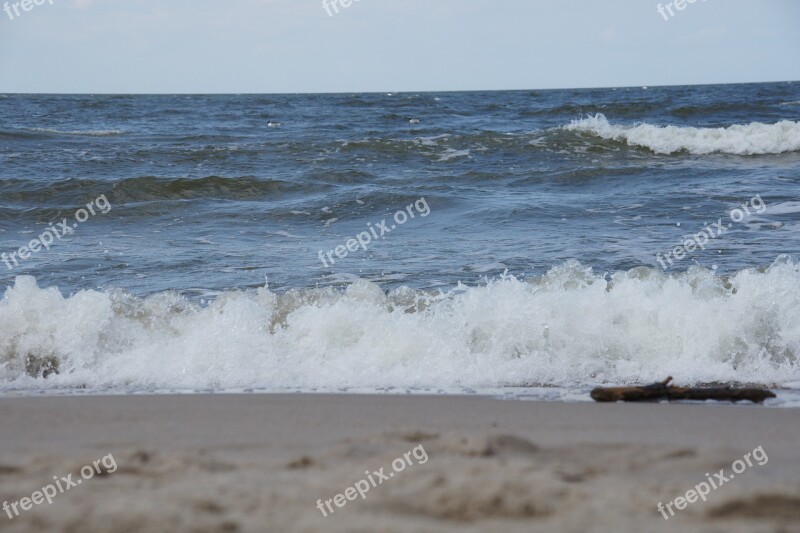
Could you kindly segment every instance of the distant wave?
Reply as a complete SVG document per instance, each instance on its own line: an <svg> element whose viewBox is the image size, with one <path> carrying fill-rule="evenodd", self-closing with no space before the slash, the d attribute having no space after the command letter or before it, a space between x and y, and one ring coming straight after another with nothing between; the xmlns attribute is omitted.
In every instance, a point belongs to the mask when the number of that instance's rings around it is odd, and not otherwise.
<svg viewBox="0 0 800 533"><path fill-rule="evenodd" d="M0 129L0 139L26 139L47 138L55 136L76 136L99 137L122 135L126 133L124 130L62 130L47 128L23 128L21 129Z"/></svg>
<svg viewBox="0 0 800 533"><path fill-rule="evenodd" d="M568 103L553 107L543 107L523 110L520 114L523 116L536 116L545 115L560 116L564 115L569 116L574 116L592 112L605 113L616 115L640 115L644 113L649 113L663 108L663 104L656 102L643 101L641 102L610 102L586 104Z"/></svg>
<svg viewBox="0 0 800 533"><path fill-rule="evenodd" d="M75 178L47 183L36 180L20 179L9 179L4 182L3 199L7 202L18 202L43 204L55 200L59 202L70 201L80 202L84 198L103 191L111 195L116 203L156 201L157 200L216 199L241 200L260 199L281 194L305 191L319 191L324 189L323 185L308 184L274 179L257 178L252 176L228 177L210 176L199 178L180 178L144 176L111 182L102 180ZM26 205L26 210L31 208Z"/></svg>
<svg viewBox="0 0 800 533"><path fill-rule="evenodd" d="M478 287L459 287L444 293L401 288L387 294L370 281L358 280L342 292L331 288L275 293L266 288L225 292L206 308L169 291L140 299L121 291L82 291L66 298L55 287L40 289L32 277L20 276L0 301L0 389L77 388L124 390L139 388L278 388L511 386L531 384L580 385L603 382L652 382L670 375L682 383L733 381L788 385L800 383L800 338L797 327L800 316L800 267L784 257L765 270L748 269L726 278L697 267L671 277L656 269L641 267L605 276L572 261L552 268L546 275L527 280L505 276Z"/></svg>
<svg viewBox="0 0 800 533"><path fill-rule="evenodd" d="M98 137L120 135L126 132L122 130L62 130L46 128L29 128L26 130L56 135L63 135L86 136Z"/></svg>
<svg viewBox="0 0 800 533"><path fill-rule="evenodd" d="M645 123L628 126L611 124L603 114L598 114L577 120L564 127L566 130L593 134L604 139L628 142L627 145L647 148L658 154L670 154L686 151L693 154L723 153L741 155L775 154L800 151L800 123L786 120L773 124L753 123L745 125L733 125L726 128L707 128L670 126L658 126Z"/></svg>

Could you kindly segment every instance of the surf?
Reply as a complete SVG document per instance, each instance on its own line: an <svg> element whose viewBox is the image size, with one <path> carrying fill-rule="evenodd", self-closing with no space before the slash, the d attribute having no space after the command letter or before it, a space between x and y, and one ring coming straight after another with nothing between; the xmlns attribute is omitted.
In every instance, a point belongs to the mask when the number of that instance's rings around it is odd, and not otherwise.
<svg viewBox="0 0 800 533"><path fill-rule="evenodd" d="M661 126L645 123L639 123L632 125L621 125L613 124L601 113L572 121L564 130L592 135L605 139L625 142L630 146L646 148L658 154L672 154L683 152L698 155L717 153L740 155L754 155L777 154L800 151L800 122L785 120L772 124L754 122L749 124L735 124L727 127L711 128L677 126L671 125Z"/></svg>
<svg viewBox="0 0 800 533"><path fill-rule="evenodd" d="M786 257L765 269L746 269L728 277L697 267L670 276L647 266L606 274L572 261L551 268L546 274L528 279L505 275L476 286L459 285L448 290L426 291L401 287L389 292L366 280L356 280L344 289L324 288L273 292L268 287L223 292L211 302L194 302L170 290L140 299L120 290L84 290L66 297L55 287L40 288L33 277L19 275L0 301L0 380L4 390L77 389L121 391L158 389L179 390L227 390L258 387L274 390L335 390L342 387L454 387L585 386L600 383L632 383L656 381L670 374L682 383L736 382L800 386L800 266Z"/></svg>

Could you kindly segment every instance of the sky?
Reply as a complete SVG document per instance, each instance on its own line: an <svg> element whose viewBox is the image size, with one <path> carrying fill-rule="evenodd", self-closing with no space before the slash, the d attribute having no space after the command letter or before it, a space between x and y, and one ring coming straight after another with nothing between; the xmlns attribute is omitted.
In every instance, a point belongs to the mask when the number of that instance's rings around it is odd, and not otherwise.
<svg viewBox="0 0 800 533"><path fill-rule="evenodd" d="M730 0L662 1L663 16L656 0L355 0L346 8L337 0L338 11L327 0L39 0L26 11L14 0L0 14L0 93L260 93L484 90L673 85L800 80L800 0Z"/></svg>

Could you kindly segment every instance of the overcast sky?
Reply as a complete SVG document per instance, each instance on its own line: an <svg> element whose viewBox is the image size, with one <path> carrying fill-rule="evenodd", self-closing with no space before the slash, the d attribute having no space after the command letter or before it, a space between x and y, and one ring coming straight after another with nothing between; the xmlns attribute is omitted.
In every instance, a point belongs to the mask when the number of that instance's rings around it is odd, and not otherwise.
<svg viewBox="0 0 800 533"><path fill-rule="evenodd" d="M657 10L658 1L646 0L359 0L330 17L319 0L44 0L44 4L14 15L13 1L8 3L12 15L0 11L0 92L110 93L269 93L513 89L628 86L800 80L800 0L696 0L667 21Z"/></svg>

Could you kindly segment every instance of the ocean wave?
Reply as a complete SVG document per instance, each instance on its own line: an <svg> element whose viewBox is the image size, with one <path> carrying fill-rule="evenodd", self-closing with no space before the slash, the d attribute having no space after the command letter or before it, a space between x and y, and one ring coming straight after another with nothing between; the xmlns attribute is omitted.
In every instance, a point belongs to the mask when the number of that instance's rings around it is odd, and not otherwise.
<svg viewBox="0 0 800 533"><path fill-rule="evenodd" d="M726 113L736 113L741 114L746 112L755 114L761 112L768 111L770 106L764 103L752 102L731 101L729 102L719 102L690 105L685 104L671 109L670 113L674 116L685 118L699 116L710 117L708 118L717 117Z"/></svg>
<svg viewBox="0 0 800 533"><path fill-rule="evenodd" d="M610 102L578 103L568 103L553 107L546 107L526 109L520 112L520 116L540 116L544 115L559 116L574 116L594 113L606 113L615 115L634 116L652 112L663 108L663 102L638 101L632 102Z"/></svg>
<svg viewBox="0 0 800 533"><path fill-rule="evenodd" d="M230 177L210 176L194 178L182 178L142 176L112 182L104 180L74 178L53 182L44 182L40 180L10 179L4 183L3 199L7 202L34 203L42 204L56 200L60 205L66 202L82 202L86 198L95 196L101 192L111 196L115 204L164 200L209 199L242 200L258 199L296 192L323 190L325 186L306 183L246 176ZM33 212L26 204L23 209Z"/></svg>
<svg viewBox="0 0 800 533"><path fill-rule="evenodd" d="M559 265L540 277L525 280L504 276L477 287L459 286L445 293L400 288L386 294L376 285L360 279L341 292L331 288L275 293L266 288L223 293L209 305L196 304L171 291L140 299L118 290L105 292L86 290L65 298L56 287L39 288L34 277L19 276L0 302L0 389L87 388L97 390L270 388L275 389L334 389L338 387L498 387L536 384L570 386L610 382L653 382L671 374L680 383L729 382L788 384L800 381L800 265L782 257L766 270L747 269L725 279L697 266L680 275L668 276L659 271L643 267L602 276L574 261Z"/></svg>
<svg viewBox="0 0 800 533"><path fill-rule="evenodd" d="M726 128L707 128L670 126L658 126L645 123L628 126L611 124L604 115L598 114L574 121L563 128L569 131L588 133L608 140L623 141L629 145L647 148L658 154L671 154L685 151L697 155L716 153L743 155L777 154L789 152L800 151L800 123L786 120L773 124L753 123L745 125L733 125Z"/></svg>
<svg viewBox="0 0 800 533"><path fill-rule="evenodd" d="M485 151L493 149L517 150L521 153L530 153L530 143L531 135L540 135L539 130L523 134L516 134L486 130L473 133L464 133L458 134L444 133L430 136L406 137L370 137L354 140L337 141L338 145L332 148L344 154L363 153L380 156L407 156L409 152L429 158L433 162L440 161L444 151L446 156L453 150L464 150Z"/></svg>
<svg viewBox="0 0 800 533"><path fill-rule="evenodd" d="M92 130L80 131L76 130L72 131L61 130L45 128L25 128L21 129L6 129L0 130L0 139L30 139L49 138L55 136L79 136L100 137L121 135L127 132L120 130Z"/></svg>
<svg viewBox="0 0 800 533"><path fill-rule="evenodd" d="M442 162L450 161L450 160L463 157L470 157L470 149L460 150L449 148L444 152L440 154L437 161Z"/></svg>
<svg viewBox="0 0 800 533"><path fill-rule="evenodd" d="M27 128L28 131L57 135L82 136L100 137L121 135L127 132L123 130L63 130L47 128Z"/></svg>

